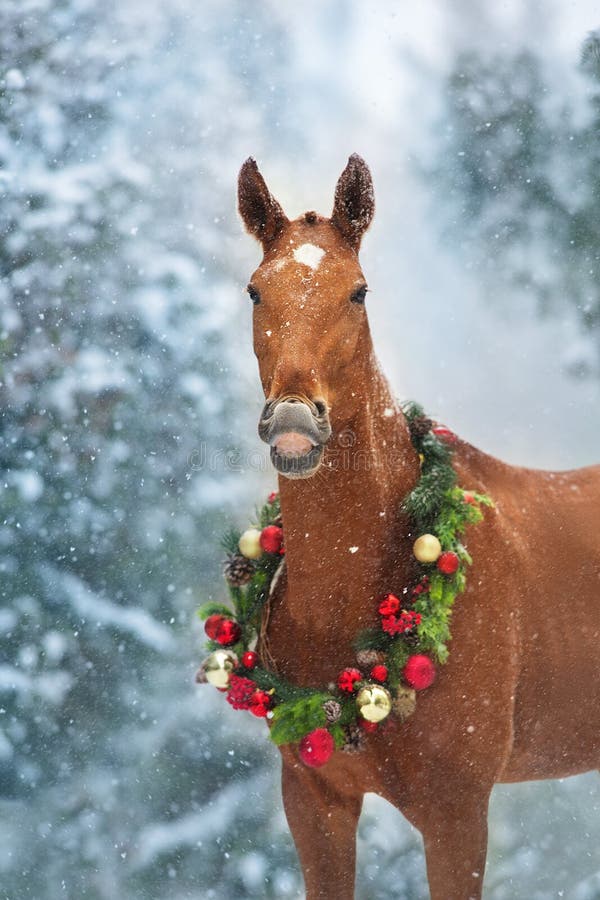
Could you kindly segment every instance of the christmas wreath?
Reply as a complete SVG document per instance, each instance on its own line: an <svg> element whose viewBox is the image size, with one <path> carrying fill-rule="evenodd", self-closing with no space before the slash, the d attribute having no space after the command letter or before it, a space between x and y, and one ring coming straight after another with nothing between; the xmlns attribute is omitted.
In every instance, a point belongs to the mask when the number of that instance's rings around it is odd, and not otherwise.
<svg viewBox="0 0 600 900"><path fill-rule="evenodd" d="M242 533L232 532L223 540L228 555L223 568L230 595L230 605L208 602L199 611L207 634L210 653L198 670L197 681L211 683L225 693L230 706L270 719L270 738L278 745L298 742L300 758L311 767L325 764L336 748L348 751L360 749L366 734L377 730L390 713L403 721L416 709L416 692L430 687L436 678L435 662L443 664L448 657L449 627L453 604L466 585L466 568L472 561L461 539L466 526L482 521L482 506L493 506L490 497L457 487L455 472L451 464L454 435L447 427L435 426L415 402L403 406L413 445L421 461L421 478L403 502L403 512L410 517L416 538L412 551L419 565L415 582L377 598L378 625L356 635L356 666L341 670L335 684L320 689L290 684L261 662L255 648L260 634L263 612L277 574L284 561L284 532L278 495L273 492L256 515L256 524Z"/></svg>

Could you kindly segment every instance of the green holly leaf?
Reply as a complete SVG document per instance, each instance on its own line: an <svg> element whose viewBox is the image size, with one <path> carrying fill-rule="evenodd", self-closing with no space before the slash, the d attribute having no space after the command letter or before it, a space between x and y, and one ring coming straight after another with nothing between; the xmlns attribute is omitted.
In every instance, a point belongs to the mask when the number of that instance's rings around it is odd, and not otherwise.
<svg viewBox="0 0 600 900"><path fill-rule="evenodd" d="M223 603L210 601L204 604L197 610L197 614L202 621L206 620L209 616L217 614L225 616L229 618L233 615L233 611Z"/></svg>

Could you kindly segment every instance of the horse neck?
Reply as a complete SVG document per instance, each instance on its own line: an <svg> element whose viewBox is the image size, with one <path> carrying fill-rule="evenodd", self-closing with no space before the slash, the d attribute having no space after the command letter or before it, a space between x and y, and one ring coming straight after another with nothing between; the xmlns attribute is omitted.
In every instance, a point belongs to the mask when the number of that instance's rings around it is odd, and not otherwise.
<svg viewBox="0 0 600 900"><path fill-rule="evenodd" d="M335 607L338 625L356 628L356 617L370 596L379 591L386 548L406 539L406 529L399 514L401 500L418 479L419 466L405 419L376 361L369 334L366 330L351 375L345 386L335 393L335 408L332 412L333 442L317 475L305 480L280 479L280 493L286 544L288 590L286 600L288 617L314 635L327 628L326 610ZM352 409L350 416L344 417L344 409Z"/></svg>

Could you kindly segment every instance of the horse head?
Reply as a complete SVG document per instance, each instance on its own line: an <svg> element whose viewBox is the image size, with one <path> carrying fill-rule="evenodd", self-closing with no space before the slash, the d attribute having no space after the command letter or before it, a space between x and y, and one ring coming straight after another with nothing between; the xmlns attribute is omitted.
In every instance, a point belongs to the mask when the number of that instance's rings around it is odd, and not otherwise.
<svg viewBox="0 0 600 900"><path fill-rule="evenodd" d="M321 463L325 447L332 433L333 410L344 409L337 419L340 423L351 414L353 393L351 387L357 354L367 346L368 326L364 305L367 285L357 257L361 240L375 213L371 175L365 162L354 153L337 182L332 215L329 219L311 211L291 221L271 194L254 160L249 158L241 168L238 185L239 209L246 228L261 242L264 254L247 287L253 306L254 347L266 400L257 429L262 440L270 445L271 460L278 471L289 478L304 478L315 474Z"/></svg>

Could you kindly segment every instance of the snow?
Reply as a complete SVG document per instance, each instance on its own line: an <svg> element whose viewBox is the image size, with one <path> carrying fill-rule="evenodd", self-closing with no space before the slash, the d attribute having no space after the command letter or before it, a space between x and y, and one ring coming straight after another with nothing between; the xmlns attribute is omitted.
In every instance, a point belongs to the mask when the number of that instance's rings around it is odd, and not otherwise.
<svg viewBox="0 0 600 900"><path fill-rule="evenodd" d="M0 694L14 692L23 696L36 695L44 700L57 706L63 703L73 684L73 677L68 673L63 671L47 672L37 677L25 673L14 667L0 664Z"/></svg>
<svg viewBox="0 0 600 900"><path fill-rule="evenodd" d="M64 634L55 630L50 630L43 636L42 641L43 650L47 659L54 663L60 662L64 657L68 648L68 642Z"/></svg>
<svg viewBox="0 0 600 900"><path fill-rule="evenodd" d="M0 728L0 761L4 760L5 761L9 759L13 754L13 747L7 736L2 728Z"/></svg>
<svg viewBox="0 0 600 900"><path fill-rule="evenodd" d="M155 823L141 831L136 842L137 846L131 862L135 870L146 867L163 855L178 851L187 846L200 848L204 842L210 842L216 831L226 833L236 815L236 806L239 799L239 785L231 784L220 791L208 804L208 812L204 810L198 813L194 813L169 822ZM270 777L266 774L257 778L249 779L245 787L249 796L262 794L268 789Z"/></svg>
<svg viewBox="0 0 600 900"><path fill-rule="evenodd" d="M0 609L0 633L5 632L3 633L9 632L14 628L17 623L18 619L16 612L14 610L5 608L6 609Z"/></svg>
<svg viewBox="0 0 600 900"><path fill-rule="evenodd" d="M16 68L11 68L4 73L4 83L7 90L22 90L26 84L25 78L20 70Z"/></svg>
<svg viewBox="0 0 600 900"><path fill-rule="evenodd" d="M40 569L49 591L61 591L82 620L100 627L109 627L129 634L148 647L163 654L173 649L175 645L173 636L168 628L154 619L144 609L121 606L94 592L78 576L65 572L61 572L49 566L45 566Z"/></svg>
<svg viewBox="0 0 600 900"><path fill-rule="evenodd" d="M123 393L132 386L131 377L122 364L115 360L112 355L98 348L90 348L79 353L76 363L49 387L47 391L48 399L66 416L73 416L77 408L77 395L86 393L95 395L113 390Z"/></svg>
<svg viewBox="0 0 600 900"><path fill-rule="evenodd" d="M8 477L8 481L17 488L22 499L26 502L31 503L37 501L43 493L44 487L43 480L39 474L33 470L23 469L19 471L12 471Z"/></svg>

